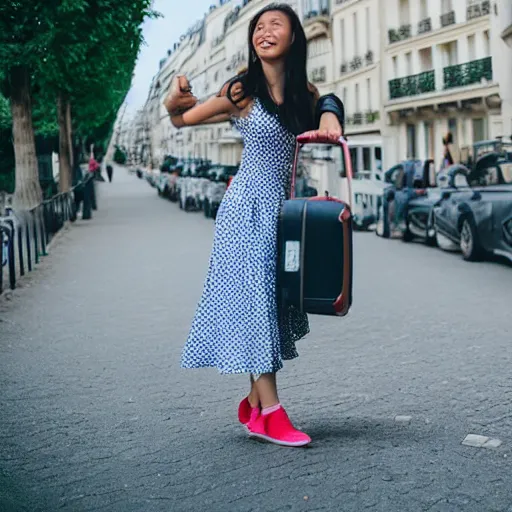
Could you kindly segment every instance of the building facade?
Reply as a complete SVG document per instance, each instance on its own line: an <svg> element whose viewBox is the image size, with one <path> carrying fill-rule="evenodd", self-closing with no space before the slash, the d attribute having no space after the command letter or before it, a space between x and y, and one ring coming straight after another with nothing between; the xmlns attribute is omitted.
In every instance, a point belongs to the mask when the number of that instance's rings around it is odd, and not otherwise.
<svg viewBox="0 0 512 512"><path fill-rule="evenodd" d="M303 22L308 42L308 76L321 93L336 92L344 101L346 113L346 134L349 140L354 167L360 176L370 177L406 158L433 158L439 167L443 154L442 137L450 130L455 138L453 155L457 159L461 147L476 141L512 133L512 3L508 0L301 0L288 0ZM144 144L145 150L131 153L143 156L147 164L159 166L165 155L208 159L215 163L236 164L240 161L242 146L240 135L227 123L199 127L174 129L162 104L173 79L179 72L189 78L195 95L202 101L219 91L223 84L247 63L247 29L250 18L270 0L221 0L166 53L152 82L144 109L121 130L126 140Z"/></svg>
<svg viewBox="0 0 512 512"><path fill-rule="evenodd" d="M438 168L443 158L442 138L449 130L454 136L454 159L458 158L461 147L503 134L503 124L501 110L500 87L496 71L499 66L493 52L491 30L492 18L490 1L434 0L386 0L386 9L382 11L382 60L381 87L384 92L383 104L384 124L384 164L388 167L405 158L432 158Z"/></svg>

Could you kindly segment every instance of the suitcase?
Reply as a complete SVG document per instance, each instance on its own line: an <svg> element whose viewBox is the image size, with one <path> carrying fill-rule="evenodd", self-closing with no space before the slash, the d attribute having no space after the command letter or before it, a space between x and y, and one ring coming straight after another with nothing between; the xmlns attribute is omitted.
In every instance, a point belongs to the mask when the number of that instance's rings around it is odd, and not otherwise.
<svg viewBox="0 0 512 512"><path fill-rule="evenodd" d="M319 138L314 133L298 135L294 164L292 172L291 199L285 201L280 216L278 242L278 287L281 303L294 306L302 312L311 314L345 316L348 312L352 303L353 256L352 237L353 224L350 206L342 200L328 196L319 196L308 198L295 198L295 178L299 152L303 145L319 143L342 146L350 198L352 173L350 154L346 141L341 137L336 143L331 140Z"/></svg>

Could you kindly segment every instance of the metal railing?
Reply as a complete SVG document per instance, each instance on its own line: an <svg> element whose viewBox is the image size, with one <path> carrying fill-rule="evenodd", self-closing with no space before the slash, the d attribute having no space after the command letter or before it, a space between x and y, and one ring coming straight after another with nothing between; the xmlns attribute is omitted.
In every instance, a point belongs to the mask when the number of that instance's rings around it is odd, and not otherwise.
<svg viewBox="0 0 512 512"><path fill-rule="evenodd" d="M0 217L0 246L1 250L0 273L0 295L4 289L4 272L8 272L8 285L11 290L15 290L18 277L22 277L29 272L41 261L41 257L46 256L49 243L67 222L74 222L77 218L77 210L83 201L82 219L87 220L92 218L92 210L97 209L94 178L93 173L87 173L86 177L68 192L60 193L36 206L30 210L19 213L11 210L7 217Z"/></svg>
<svg viewBox="0 0 512 512"><path fill-rule="evenodd" d="M493 76L492 57L487 57L485 58L476 60L456 65L445 67L443 72L444 76L444 88L447 89L475 84L479 83L485 80L489 82L493 80Z"/></svg>
<svg viewBox="0 0 512 512"><path fill-rule="evenodd" d="M395 99L408 96L412 96L435 91L435 73L432 69L431 71L426 71L418 74L395 79L389 80L389 89L390 99Z"/></svg>

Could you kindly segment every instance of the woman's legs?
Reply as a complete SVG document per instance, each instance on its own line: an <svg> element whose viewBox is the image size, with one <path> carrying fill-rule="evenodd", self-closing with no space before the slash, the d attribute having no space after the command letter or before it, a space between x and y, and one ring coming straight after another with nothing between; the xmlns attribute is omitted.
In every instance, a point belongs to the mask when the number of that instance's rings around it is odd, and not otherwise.
<svg viewBox="0 0 512 512"><path fill-rule="evenodd" d="M251 393L254 397L253 391L256 391L255 395L259 400L260 405L262 409L274 406L279 403L276 380L276 373L266 373L258 376L258 377L255 381L251 374L251 380L252 388ZM251 396L250 395L249 399L252 405Z"/></svg>
<svg viewBox="0 0 512 512"><path fill-rule="evenodd" d="M248 396L249 403L251 407L255 408L260 406L260 400L257 388L256 389L255 380L253 374L250 374L251 391L250 392Z"/></svg>

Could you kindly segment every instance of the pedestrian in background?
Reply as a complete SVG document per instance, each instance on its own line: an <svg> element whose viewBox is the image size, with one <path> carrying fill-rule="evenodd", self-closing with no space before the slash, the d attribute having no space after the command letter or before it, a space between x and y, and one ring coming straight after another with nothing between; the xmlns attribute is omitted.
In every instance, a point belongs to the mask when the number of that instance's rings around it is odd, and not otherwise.
<svg viewBox="0 0 512 512"><path fill-rule="evenodd" d="M203 292L182 356L182 368L216 367L223 374L250 373L250 394L240 402L238 412L239 420L246 428L250 436L287 446L303 446L310 443L310 437L293 426L278 397L276 375L284 361L298 357L295 343L309 332L308 316L292 307L281 305L277 292L277 242L278 220L283 202L289 195L291 173L297 134L318 128L324 136L337 141L342 134L344 111L342 102L333 94L319 98L318 91L308 82L306 69L307 43L304 31L294 10L288 4L271 4L259 11L249 24L249 63L247 71L226 83L219 95L197 106L186 77L180 77L175 81L165 104L175 127L231 121L242 134L244 147L240 168L227 191L218 210L212 253Z"/></svg>
<svg viewBox="0 0 512 512"><path fill-rule="evenodd" d="M453 143L453 136L451 132L448 132L443 138L442 140L444 148L443 154L443 158L442 169L446 168L454 164L454 161L451 152L450 147Z"/></svg>
<svg viewBox="0 0 512 512"><path fill-rule="evenodd" d="M113 169L112 165L108 164L106 167L107 176L110 183L111 181L112 183L113 173Z"/></svg>

